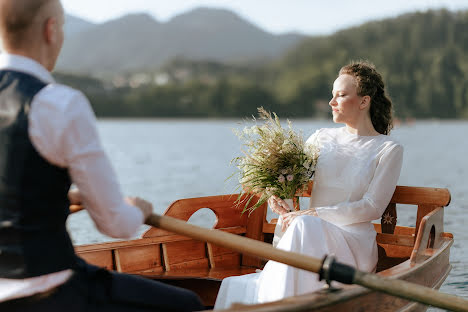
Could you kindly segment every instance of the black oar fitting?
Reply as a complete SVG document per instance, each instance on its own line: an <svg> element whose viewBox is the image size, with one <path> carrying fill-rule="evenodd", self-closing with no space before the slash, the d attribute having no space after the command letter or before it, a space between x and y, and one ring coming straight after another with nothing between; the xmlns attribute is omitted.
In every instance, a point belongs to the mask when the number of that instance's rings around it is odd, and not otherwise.
<svg viewBox="0 0 468 312"><path fill-rule="evenodd" d="M353 284L354 280L354 276L356 271L353 267L343 264L336 262L334 257L326 255L323 260L321 268L319 274L319 280L325 280L329 285L332 280L340 282L346 284Z"/></svg>

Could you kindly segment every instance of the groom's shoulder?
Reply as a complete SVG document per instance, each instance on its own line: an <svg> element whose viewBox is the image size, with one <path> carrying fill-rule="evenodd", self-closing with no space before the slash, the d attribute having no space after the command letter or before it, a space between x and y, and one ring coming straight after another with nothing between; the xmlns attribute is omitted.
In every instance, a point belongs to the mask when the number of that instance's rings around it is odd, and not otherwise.
<svg viewBox="0 0 468 312"><path fill-rule="evenodd" d="M76 105L80 103L88 103L88 99L86 97L83 92L66 85L57 83L51 83L46 86L38 95L37 100L42 103L52 105L61 110L66 110L69 105Z"/></svg>
<svg viewBox="0 0 468 312"><path fill-rule="evenodd" d="M86 97L83 92L77 89L75 89L67 85L62 84L58 83L53 83L48 85L47 84L46 90L48 91L47 93L51 96L59 96L61 100L65 100L69 99L70 100L77 97L82 97L86 98Z"/></svg>

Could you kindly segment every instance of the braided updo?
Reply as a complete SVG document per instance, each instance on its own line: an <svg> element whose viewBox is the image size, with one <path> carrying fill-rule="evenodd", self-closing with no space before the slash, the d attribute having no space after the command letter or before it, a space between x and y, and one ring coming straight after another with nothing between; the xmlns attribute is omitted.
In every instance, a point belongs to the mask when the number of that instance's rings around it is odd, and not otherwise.
<svg viewBox="0 0 468 312"><path fill-rule="evenodd" d="M371 99L370 112L371 121L376 131L382 134L388 135L393 127L393 122L392 103L385 91L385 86L381 75L378 73L373 65L369 63L360 61L362 62L354 62L341 68L339 72L339 75L347 74L355 77L357 84L357 94L360 96L364 96L368 95Z"/></svg>

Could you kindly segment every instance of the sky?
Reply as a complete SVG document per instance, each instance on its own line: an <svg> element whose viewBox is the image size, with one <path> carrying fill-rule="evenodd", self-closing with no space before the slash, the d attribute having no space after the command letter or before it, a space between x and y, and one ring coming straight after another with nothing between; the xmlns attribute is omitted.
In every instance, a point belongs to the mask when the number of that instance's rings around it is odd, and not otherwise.
<svg viewBox="0 0 468 312"><path fill-rule="evenodd" d="M66 13L82 18L95 23L101 23L131 13L148 13L161 22L166 22L175 16L198 7L224 8L231 10L267 31L277 34L291 32L298 32L311 35L322 34L329 34L337 30L361 24L367 21L397 16L404 13L416 11L424 11L431 9L446 8L453 11L455 10L468 9L468 0L331 0L62 0Z"/></svg>

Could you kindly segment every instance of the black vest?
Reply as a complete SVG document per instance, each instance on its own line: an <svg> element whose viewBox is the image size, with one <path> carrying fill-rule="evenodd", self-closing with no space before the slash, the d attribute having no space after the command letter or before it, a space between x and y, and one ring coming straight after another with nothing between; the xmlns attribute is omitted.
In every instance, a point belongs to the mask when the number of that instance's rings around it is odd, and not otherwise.
<svg viewBox="0 0 468 312"><path fill-rule="evenodd" d="M0 278L28 278L56 272L73 267L76 261L74 249L66 229L66 222L69 212L69 203L67 195L70 185L70 179L67 170L53 165L40 156L30 141L28 134L28 117L33 97L47 85L30 75L12 71L0 71Z"/></svg>

